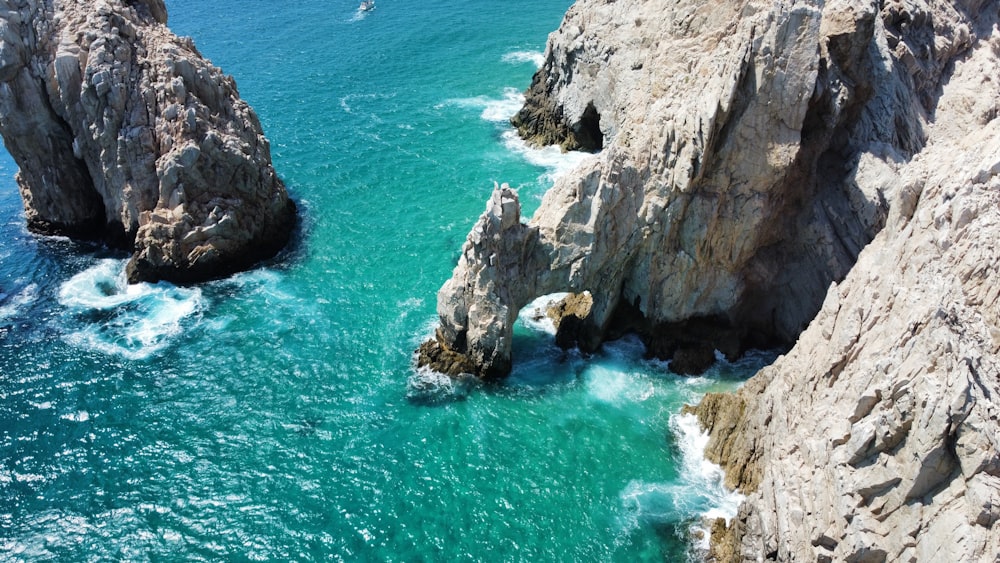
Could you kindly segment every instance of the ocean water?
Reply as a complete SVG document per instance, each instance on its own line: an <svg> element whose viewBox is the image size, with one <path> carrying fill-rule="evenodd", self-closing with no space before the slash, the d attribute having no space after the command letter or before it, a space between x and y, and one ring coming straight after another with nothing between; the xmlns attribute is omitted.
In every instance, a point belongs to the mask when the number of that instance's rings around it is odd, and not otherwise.
<svg viewBox="0 0 1000 563"><path fill-rule="evenodd" d="M736 364L721 363L702 378L681 378L642 357L642 344L627 338L588 358L558 350L537 306L526 307L516 334L514 374L503 384L485 387L414 372L411 351L434 330L436 291L451 273L464 239L497 181L517 187L530 216L554 177L590 156L524 147L506 124L540 60L547 34L558 26L568 0L378 1L374 12L359 13L355 1L166 0L174 32L193 37L201 52L236 78L242 95L256 108L271 143L275 165L303 213L294 245L276 260L232 278L190 287L123 283L124 256L99 246L28 234L13 176L17 168L6 153L0 154L0 559L19 561L187 560L500 561L676 561L692 557L700 540L691 530L702 515L731 515L739 498L721 488L719 470L701 458L705 437L679 408L710 390L732 389L771 358L758 353Z"/></svg>

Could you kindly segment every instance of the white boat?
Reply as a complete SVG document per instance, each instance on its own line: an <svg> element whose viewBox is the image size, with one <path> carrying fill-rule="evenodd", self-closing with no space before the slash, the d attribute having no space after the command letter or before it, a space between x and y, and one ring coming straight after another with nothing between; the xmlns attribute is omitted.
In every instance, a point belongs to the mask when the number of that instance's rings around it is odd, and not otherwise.
<svg viewBox="0 0 1000 563"><path fill-rule="evenodd" d="M362 0L362 1L359 7L359 11L370 11L374 9L375 5L374 0Z"/></svg>

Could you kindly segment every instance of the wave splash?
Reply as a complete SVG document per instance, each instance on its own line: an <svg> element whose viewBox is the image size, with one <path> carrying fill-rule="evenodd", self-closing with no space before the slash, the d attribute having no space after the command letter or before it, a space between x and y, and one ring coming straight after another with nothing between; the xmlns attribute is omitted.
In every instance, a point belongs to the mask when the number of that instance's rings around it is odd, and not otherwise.
<svg viewBox="0 0 1000 563"><path fill-rule="evenodd" d="M451 376L438 372L426 367L420 367L407 379L406 399L413 404L431 406L448 404L456 401L465 400L476 383L475 376L470 374L459 376Z"/></svg>
<svg viewBox="0 0 1000 563"><path fill-rule="evenodd" d="M448 100L442 105L448 105L479 110L481 120L502 126L503 130L500 134L502 144L506 149L522 158L530 164L546 170L538 180L550 185L560 177L576 168L585 162L594 158L594 153L575 151L564 152L558 145L540 147L531 145L522 139L516 130L510 126L510 119L524 106L525 100L524 95L518 88L506 87L500 98L481 96L470 98ZM525 54L512 53L505 56L505 60L509 57L527 57Z"/></svg>
<svg viewBox="0 0 1000 563"><path fill-rule="evenodd" d="M718 518L725 518L727 525L735 518L741 504L746 497L738 492L730 490L724 485L724 474L721 467L705 458L705 448L708 444L709 435L701 427L696 416L692 414L671 414L669 421L670 431L677 445L678 477L673 481L653 483L642 481L631 481L619 495L625 519L624 530L626 536L638 528L650 526L655 527L669 526L679 538L689 543L688 561L702 561L709 548L711 522Z"/></svg>
<svg viewBox="0 0 1000 563"><path fill-rule="evenodd" d="M679 477L675 482L661 483L631 482L621 494L622 503L633 520L630 527L637 527L641 525L683 524L693 519L694 523L688 528L689 536L697 553L692 554L692 559L697 559L709 549L710 533L707 524L718 518L724 518L728 524L735 516L745 496L724 486L724 471L720 466L706 459L704 454L709 438L708 432L703 431L695 414L675 414L670 417L669 425L679 451Z"/></svg>
<svg viewBox="0 0 1000 563"><path fill-rule="evenodd" d="M541 68L544 63L544 53L537 51L515 51L503 55L501 61L510 64L520 64L531 63L537 68Z"/></svg>
<svg viewBox="0 0 1000 563"><path fill-rule="evenodd" d="M505 124L518 112L523 105L525 100L523 95L518 89L511 87L505 87L500 98L495 98L487 96L478 96L469 98L453 99L448 100L440 105L448 105L461 108L466 108L480 111L480 118L487 122Z"/></svg>
<svg viewBox="0 0 1000 563"><path fill-rule="evenodd" d="M57 297L59 304L66 308L74 320L71 324L84 326L66 335L66 340L73 345L135 360L145 359L165 349L174 337L182 331L182 321L200 312L203 308L202 291L198 288L182 288L164 282L156 283L127 284L124 268L125 261L106 259L72 277L60 287Z"/></svg>
<svg viewBox="0 0 1000 563"><path fill-rule="evenodd" d="M533 331L548 334L554 336L557 331L553 320L548 314L548 309L570 294L565 292L560 292L543 296L536 299L527 305L519 312L518 319L525 327Z"/></svg>
<svg viewBox="0 0 1000 563"><path fill-rule="evenodd" d="M551 145L542 147L532 146L519 136L515 130L509 130L502 134L503 145L509 150L519 155L531 164L548 170L543 177L550 183L581 165L583 163L594 158L594 153L571 151L563 152L559 145Z"/></svg>
<svg viewBox="0 0 1000 563"><path fill-rule="evenodd" d="M694 414L674 414L670 420L670 427L677 440L681 452L682 470L682 484L690 489L698 491L699 508L698 515L705 519L723 518L729 523L736 515L740 504L745 500L745 496L724 486L724 472L721 466L710 461L705 457L705 450L709 441L709 433L701 428L697 418ZM707 535L705 539L707 549Z"/></svg>

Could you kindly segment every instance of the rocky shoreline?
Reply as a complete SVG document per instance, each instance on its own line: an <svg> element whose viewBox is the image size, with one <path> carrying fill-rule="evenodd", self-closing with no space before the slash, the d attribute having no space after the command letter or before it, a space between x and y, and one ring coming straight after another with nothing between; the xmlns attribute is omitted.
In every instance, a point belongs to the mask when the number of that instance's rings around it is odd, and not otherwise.
<svg viewBox="0 0 1000 563"><path fill-rule="evenodd" d="M190 39L174 36L166 27L167 15L163 0L97 0L93 2L60 2L53 0L6 0L0 3L0 20L4 23L0 45L0 134L19 168L17 178L30 231L101 240L133 252L127 268L129 280L193 282L224 276L272 256L287 244L296 223L296 209L271 164L270 149L254 111L240 98L234 80L204 59Z"/></svg>
<svg viewBox="0 0 1000 563"><path fill-rule="evenodd" d="M552 187L535 216L522 223L517 193L498 186L465 243L459 263L438 294L439 329L427 348L445 350L453 369L487 378L503 377L510 369L512 324L521 308L538 296L559 292L591 295L590 313L573 321L568 341L586 350L619 335L623 328L647 333L647 347L668 334L662 355L703 365L704 349L736 354L752 345L786 344L790 351L734 395L709 395L694 411L713 437L707 454L726 469L728 484L749 495L733 525L714 524L712 557L718 560L992 560L1000 550L1000 450L997 436L1000 389L1000 330L996 235L1000 226L1000 82L1000 2L975 0L946 2L841 0L822 3L731 1L707 4L684 0L579 0L549 39L544 61L514 122L527 140L602 152ZM670 330L688 340L669 344Z"/></svg>
<svg viewBox="0 0 1000 563"><path fill-rule="evenodd" d="M649 327L676 327L694 321L718 329L694 350L736 337L736 348L791 345L819 309L829 283L843 279L859 253L884 224L889 207L899 189L893 176L895 163L919 149L921 106L916 94L896 83L884 85L886 96L873 103L875 89L854 85L876 69L873 49L851 49L849 45L870 43L876 19L872 9L832 25L818 8L780 3L769 6L735 2L709 8L694 2L636 1L599 5L583 2L574 5L551 40L526 104L534 124L561 122L563 127L526 133L556 140L564 133L600 125L603 152L550 189L536 215L523 226L515 193L497 194L467 241L456 270L439 294L440 346L470 356L479 374L502 375L509 365L511 328L518 311L535 297L557 292L591 293L595 304L581 331L587 344L595 345L615 335L614 327L638 318ZM851 140L860 134L875 151L864 158L843 158L860 153ZM496 197L511 203L499 207Z"/></svg>

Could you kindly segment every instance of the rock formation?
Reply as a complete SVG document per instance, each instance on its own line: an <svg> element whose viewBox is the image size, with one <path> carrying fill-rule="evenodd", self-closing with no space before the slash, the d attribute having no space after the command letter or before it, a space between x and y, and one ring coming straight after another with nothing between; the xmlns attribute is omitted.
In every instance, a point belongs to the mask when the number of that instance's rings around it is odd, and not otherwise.
<svg viewBox="0 0 1000 563"><path fill-rule="evenodd" d="M551 35L543 66L533 80L524 110L515 118L524 136L577 147L600 137L603 152L552 187L532 221L489 235L518 239L491 243L489 253L476 250L485 223L477 224L451 280L440 290L438 346L471 357L481 375L503 374L510 362L510 333L518 310L537 296L555 292L590 292L595 302L578 344L592 349L624 323L651 339L689 322L708 327L701 342L666 342L657 347L667 359L680 349L739 349L756 345L791 344L819 309L829 283L844 278L860 251L883 226L889 206L899 190L895 169L923 146L925 125L943 69L972 40L968 28L943 38L927 33L927 21L883 16L872 3L842 0L825 4L733 1L708 4L691 0L622 0L606 3L584 0L571 7L558 31ZM495 221L500 210L493 202L483 220ZM501 198L517 202L510 191Z"/></svg>
<svg viewBox="0 0 1000 563"><path fill-rule="evenodd" d="M269 147L254 111L240 99L234 81L202 57L189 39L176 37L165 27L167 14L162 0L0 0L0 133L20 169L16 178L24 201L29 229L42 233L99 238L135 250L127 270L132 281L166 279L185 282L225 275L275 253L286 244L295 221L295 209L271 164Z"/></svg>
<svg viewBox="0 0 1000 563"><path fill-rule="evenodd" d="M736 395L709 395L695 411L712 434L707 454L726 468L728 483L749 495L728 531L722 525L713 539L718 560L837 561L999 561L1000 557L1000 246L1000 119L1000 32L996 27L998 4L993 2L983 20L968 22L975 39L971 52L959 59L937 99L933 122L926 127L927 146L898 169L902 194L884 229L864 251L846 279L830 288L821 311L790 352L757 375ZM938 11L928 15L938 34L949 19Z"/></svg>
<svg viewBox="0 0 1000 563"><path fill-rule="evenodd" d="M516 192L499 187L466 242L458 266L438 294L439 331L428 347L467 358L480 377L501 376L510 368L511 326L520 308L537 296L560 291L591 293L594 305L578 331L578 346L591 347L631 326L655 349L658 335L680 333L731 354L758 343L794 343L789 353L749 382L737 395L709 395L696 412L713 437L708 453L726 468L728 482L749 494L732 526L714 525L714 555L721 560L841 561L924 560L996 561L1000 550L1000 431L1000 288L997 272L1000 206L1000 2L993 0L826 1L579 0L550 38L544 62L515 121L525 138L602 152L551 188L533 219L521 224ZM699 360L699 343L667 339L664 354Z"/></svg>

